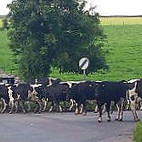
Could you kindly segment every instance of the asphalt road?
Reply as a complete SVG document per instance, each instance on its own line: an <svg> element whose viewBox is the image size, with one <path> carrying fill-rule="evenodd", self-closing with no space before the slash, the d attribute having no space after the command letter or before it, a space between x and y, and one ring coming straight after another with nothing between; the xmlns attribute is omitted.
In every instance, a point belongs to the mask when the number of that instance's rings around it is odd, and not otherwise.
<svg viewBox="0 0 142 142"><path fill-rule="evenodd" d="M32 113L22 114L0 114L0 142L125 142L132 142L132 135L134 127L136 123L133 120L132 113L128 111L124 111L124 120L123 122L119 122L115 121L114 120L116 116L116 112L113 113L111 122L107 122L106 119L106 115L103 116L103 120L102 124L97 122L98 115L93 113L93 112L88 113L87 116L78 115L78 116L74 115L74 113L48 113L36 114ZM139 115L142 120L142 112L138 112Z"/></svg>

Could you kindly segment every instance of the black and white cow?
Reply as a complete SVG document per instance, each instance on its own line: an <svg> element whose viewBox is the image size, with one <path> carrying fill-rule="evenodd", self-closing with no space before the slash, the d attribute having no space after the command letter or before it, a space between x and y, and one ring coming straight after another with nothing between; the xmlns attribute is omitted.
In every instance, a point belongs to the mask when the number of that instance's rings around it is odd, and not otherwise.
<svg viewBox="0 0 142 142"><path fill-rule="evenodd" d="M132 111L134 118L135 121L139 121L139 120L136 110L137 109L137 105L141 100L142 102L142 79L134 79L127 81L127 83L129 87L128 94L129 98L130 108Z"/></svg>
<svg viewBox="0 0 142 142"><path fill-rule="evenodd" d="M35 92L34 88L35 90L35 88L28 83L20 83L16 84L7 86L9 98L9 101L11 105L11 111L8 113L13 113L14 108L15 106L15 112L18 112L18 109L19 103L21 107L24 114L26 111L24 105L27 101L28 109L27 111L30 111L30 103L31 101L37 104L37 107L41 108L42 104L39 98L40 97L38 97L34 94ZM41 112L41 109L39 109L39 112Z"/></svg>
<svg viewBox="0 0 142 142"><path fill-rule="evenodd" d="M62 84L58 83L60 84L56 84L49 87L47 93L48 98L49 96L49 101L53 102L52 103L51 107L49 111L51 112L53 110L54 106L57 106L57 109L61 112L63 111L62 106L61 107L60 102L63 102L66 109L66 97L69 93L69 91L70 89L68 84Z"/></svg>
<svg viewBox="0 0 142 142"><path fill-rule="evenodd" d="M83 113L85 116L87 112L86 109L86 101L89 100L95 100L94 89L96 82L89 81L86 81L78 83L73 86L72 87L70 90L70 95L69 93L68 98L75 100L76 104L76 107L75 114L79 114L80 112ZM81 108L82 110L80 111L80 106L82 106Z"/></svg>
<svg viewBox="0 0 142 142"><path fill-rule="evenodd" d="M44 111L46 110L48 99L49 101L49 95L47 93L49 89L47 88L56 84L60 84L58 83L62 81L61 80L57 78L53 78L49 77L50 78L40 78L34 80L36 81L31 83L35 83L30 85L32 87L33 91L31 92L32 98L37 99L38 99L39 102L42 102L43 106L43 108L40 104L39 106L39 110L41 113L41 110ZM36 107L35 112L37 109Z"/></svg>
<svg viewBox="0 0 142 142"><path fill-rule="evenodd" d="M111 121L110 110L111 103L112 101L117 105L118 111L118 115L117 120L122 121L123 119L123 108L124 100L128 99L127 98L128 88L127 84L126 84L122 82L115 82L103 81L105 82L101 82L97 84L96 85L94 93L95 93L95 98L97 102L99 111L99 117L98 122L101 122L102 120L102 107L105 103L106 105L106 109L108 116L108 121Z"/></svg>
<svg viewBox="0 0 142 142"><path fill-rule="evenodd" d="M8 88L4 85L6 84L0 84L0 98L4 105L5 106L2 106L1 114L2 113L6 110L8 103L9 105L9 99L10 101L8 93Z"/></svg>
<svg viewBox="0 0 142 142"><path fill-rule="evenodd" d="M14 106L15 104L15 112L18 112L18 107L19 103L20 105L24 114L26 111L24 107L24 103L28 101L28 105L29 103L29 98L32 97L28 94L30 94L31 91L32 93L32 88L31 88L29 83L20 83L16 84L12 85L14 86L10 86L11 92L11 93L15 94L16 98L14 98L15 102Z"/></svg>

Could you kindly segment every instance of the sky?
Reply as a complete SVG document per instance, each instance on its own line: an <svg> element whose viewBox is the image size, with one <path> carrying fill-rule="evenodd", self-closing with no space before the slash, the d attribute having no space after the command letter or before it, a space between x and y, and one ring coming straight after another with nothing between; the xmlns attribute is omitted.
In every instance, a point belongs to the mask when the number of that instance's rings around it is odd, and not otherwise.
<svg viewBox="0 0 142 142"><path fill-rule="evenodd" d="M100 15L104 16L111 15L142 15L142 0L85 0L88 2L86 8L89 8L91 6L96 6L96 13L97 11ZM12 0L0 0L0 15L4 15L8 14L8 10L9 11L6 7L7 4L12 2Z"/></svg>

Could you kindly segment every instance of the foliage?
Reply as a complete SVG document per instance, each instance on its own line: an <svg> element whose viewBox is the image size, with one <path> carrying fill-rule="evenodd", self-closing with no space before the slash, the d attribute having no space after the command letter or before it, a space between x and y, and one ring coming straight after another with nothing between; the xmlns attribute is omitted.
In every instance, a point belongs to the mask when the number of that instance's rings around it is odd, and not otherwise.
<svg viewBox="0 0 142 142"><path fill-rule="evenodd" d="M8 28L9 24L7 18L4 18L2 21L2 30L7 29L8 31L9 26Z"/></svg>
<svg viewBox="0 0 142 142"><path fill-rule="evenodd" d="M10 28L9 32L10 46L15 55L18 56L18 61L20 68L20 72L22 76L26 79L33 78L40 76L46 76L51 72L50 68L53 67L59 68L60 72L79 72L78 61L81 57L86 56L90 59L91 65L87 72L92 72L102 68L106 68L104 56L102 49L105 37L102 29L99 25L99 16L92 7L89 11L84 11L85 1L81 1L80 3L76 0L49 0L51 1L43 0L18 0L12 2L9 6L10 10L9 17Z"/></svg>

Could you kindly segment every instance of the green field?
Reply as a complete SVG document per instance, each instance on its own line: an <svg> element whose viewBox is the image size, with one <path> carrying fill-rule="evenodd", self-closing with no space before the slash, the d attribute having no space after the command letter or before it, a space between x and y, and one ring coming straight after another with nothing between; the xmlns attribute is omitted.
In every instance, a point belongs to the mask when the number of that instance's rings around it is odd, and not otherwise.
<svg viewBox="0 0 142 142"><path fill-rule="evenodd" d="M107 37L107 41L104 47L103 48L106 52L106 59L107 63L109 66L109 70L107 71L103 71L101 70L96 73L90 74L86 77L86 79L91 80L125 80L133 78L141 78L142 76L142 40L141 42L142 36L142 18L137 17L129 18L131 17L125 18L117 18L119 17L114 18L110 17L111 18L101 18L101 23L104 29L104 33L105 33ZM5 71L9 73L13 73L17 74L17 71L15 66L13 62L12 61L13 57L8 47L8 40L6 36L6 31L0 31L0 67ZM50 76L60 78L64 80L80 80L84 79L83 75L69 74L59 74L57 69L53 69L52 74L51 72Z"/></svg>
<svg viewBox="0 0 142 142"><path fill-rule="evenodd" d="M100 18L101 20L101 24L104 25L141 25L142 23L142 17L102 17Z"/></svg>
<svg viewBox="0 0 142 142"><path fill-rule="evenodd" d="M2 19L0 19L0 28L2 25Z"/></svg>

